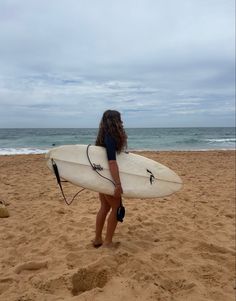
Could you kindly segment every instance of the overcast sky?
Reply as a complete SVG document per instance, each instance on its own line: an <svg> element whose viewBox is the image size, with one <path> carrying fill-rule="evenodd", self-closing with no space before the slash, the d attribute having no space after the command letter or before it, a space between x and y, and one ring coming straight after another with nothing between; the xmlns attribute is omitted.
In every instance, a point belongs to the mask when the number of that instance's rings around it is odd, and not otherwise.
<svg viewBox="0 0 236 301"><path fill-rule="evenodd" d="M235 34L235 7L234 0L125 0L23 0L0 0L0 127L97 127L103 111L107 109L115 109L121 111L126 127L224 126L234 126L235 105L234 90L235 72L234 68Z"/></svg>

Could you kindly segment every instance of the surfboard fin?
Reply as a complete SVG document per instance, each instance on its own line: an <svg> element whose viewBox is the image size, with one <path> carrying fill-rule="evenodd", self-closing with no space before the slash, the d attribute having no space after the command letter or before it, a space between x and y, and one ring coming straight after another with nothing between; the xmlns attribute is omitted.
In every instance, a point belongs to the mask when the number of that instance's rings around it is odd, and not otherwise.
<svg viewBox="0 0 236 301"><path fill-rule="evenodd" d="M150 182L151 186L153 182L155 178L155 177L151 171L147 169L146 170L150 175Z"/></svg>

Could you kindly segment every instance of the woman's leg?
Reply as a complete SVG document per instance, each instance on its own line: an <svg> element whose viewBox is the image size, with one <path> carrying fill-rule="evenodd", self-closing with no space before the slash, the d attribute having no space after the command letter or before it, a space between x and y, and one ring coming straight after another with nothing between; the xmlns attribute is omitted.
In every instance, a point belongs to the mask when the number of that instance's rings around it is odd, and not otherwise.
<svg viewBox="0 0 236 301"><path fill-rule="evenodd" d="M109 215L107 225L107 230L104 242L104 246L105 244L107 246L112 245L112 240L117 224L117 209L119 208L120 204L120 200L111 196L107 195L105 195L106 200L109 205L111 206L112 210Z"/></svg>
<svg viewBox="0 0 236 301"><path fill-rule="evenodd" d="M101 204L100 210L98 211L96 219L96 229L95 238L93 242L95 246L96 245L102 244L102 232L104 225L106 217L111 207L107 201L105 195L100 193L99 192L99 196Z"/></svg>

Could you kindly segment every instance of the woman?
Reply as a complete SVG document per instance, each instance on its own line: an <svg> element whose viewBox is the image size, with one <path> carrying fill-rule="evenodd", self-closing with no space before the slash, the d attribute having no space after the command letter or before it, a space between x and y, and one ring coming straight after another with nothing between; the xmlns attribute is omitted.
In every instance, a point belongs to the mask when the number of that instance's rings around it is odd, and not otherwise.
<svg viewBox="0 0 236 301"><path fill-rule="evenodd" d="M122 188L119 173L119 169L116 160L116 152L119 153L127 147L127 136L123 127L123 123L119 112L114 110L108 110L104 112L104 113L100 123L98 135L96 141L96 145L105 147L106 149L110 172L113 179L114 185L114 195L112 196L100 193L99 194L101 205L99 212L97 213L96 224L96 231L95 238L93 242L94 247L99 247L102 245L108 247L114 246L112 240L117 224L117 210L120 205L121 195L123 192ZM110 210L108 218L106 235L103 243L102 238L102 232L106 217Z"/></svg>

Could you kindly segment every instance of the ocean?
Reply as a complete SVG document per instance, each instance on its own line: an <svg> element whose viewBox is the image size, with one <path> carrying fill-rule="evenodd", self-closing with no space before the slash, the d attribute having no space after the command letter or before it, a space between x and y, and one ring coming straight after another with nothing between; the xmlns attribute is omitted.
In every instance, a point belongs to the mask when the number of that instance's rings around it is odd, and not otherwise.
<svg viewBox="0 0 236 301"><path fill-rule="evenodd" d="M204 128L130 128L126 129L128 137L128 150L146 150L161 151L165 150L172 151L179 151L183 150L187 151L202 150L230 150L235 149L236 144L235 131L235 127L230 127L212 128L214 127ZM45 153L52 147L68 144L94 144L98 130L99 129L85 128L39 128L15 129L0 129L0 155L27 154L34 154Z"/></svg>

